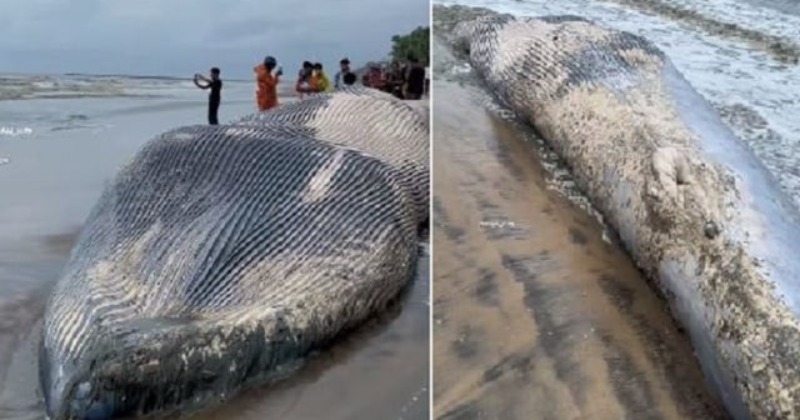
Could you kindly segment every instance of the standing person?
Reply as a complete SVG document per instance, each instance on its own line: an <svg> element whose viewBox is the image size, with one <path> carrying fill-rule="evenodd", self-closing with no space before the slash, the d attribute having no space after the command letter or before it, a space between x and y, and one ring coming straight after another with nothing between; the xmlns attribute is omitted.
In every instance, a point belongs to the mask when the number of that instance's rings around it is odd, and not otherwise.
<svg viewBox="0 0 800 420"><path fill-rule="evenodd" d="M357 75L355 73L349 72L350 73L346 73L343 77L343 83L345 87L352 86L356 83L357 79Z"/></svg>
<svg viewBox="0 0 800 420"><path fill-rule="evenodd" d="M222 82L220 78L220 68L215 67L210 70L210 78L207 78L200 74L195 74L194 79L194 84L201 89L210 89L208 109L208 121L210 125L218 125L218 112L221 101L221 96ZM201 81L206 84L200 84Z"/></svg>
<svg viewBox="0 0 800 420"><path fill-rule="evenodd" d="M361 77L362 85L365 87L370 87L371 70L367 69L362 75Z"/></svg>
<svg viewBox="0 0 800 420"><path fill-rule="evenodd" d="M298 77L296 82L295 89L298 95L299 99L302 99L304 94L313 92L316 87L312 86L313 67L312 63L308 61L304 61L302 67L298 73Z"/></svg>
<svg viewBox="0 0 800 420"><path fill-rule="evenodd" d="M351 72L350 69L350 62L348 58L343 58L340 62L340 71L335 74L334 81L334 88L338 89L342 86L344 77Z"/></svg>
<svg viewBox="0 0 800 420"><path fill-rule="evenodd" d="M372 63L368 71L368 86L376 89L383 90L384 88L385 82L381 68L380 64Z"/></svg>
<svg viewBox="0 0 800 420"><path fill-rule="evenodd" d="M273 69L277 66L277 62L275 58L271 56L267 56L264 60L263 64L258 65L254 69L256 76L256 82L257 88L256 92L257 108L262 112L276 107L278 103L277 86L280 80L282 73L282 69L278 68L274 75L272 73Z"/></svg>
<svg viewBox="0 0 800 420"><path fill-rule="evenodd" d="M425 68L421 65L416 57L411 54L408 58L410 63L406 79L404 97L410 100L419 100L424 92L425 86Z"/></svg>
<svg viewBox="0 0 800 420"><path fill-rule="evenodd" d="M381 86L380 90L387 93L391 93L391 88L390 79L391 77L389 69L386 64L382 64L380 70L380 74Z"/></svg>
<svg viewBox="0 0 800 420"><path fill-rule="evenodd" d="M313 77L315 81L315 92L328 92L332 90L332 88L330 80L324 71L322 63L315 63L313 67L314 76Z"/></svg>
<svg viewBox="0 0 800 420"><path fill-rule="evenodd" d="M424 91L424 95L429 96L430 92L429 93L430 85L430 67L426 65L425 70L425 78Z"/></svg>
<svg viewBox="0 0 800 420"><path fill-rule="evenodd" d="M399 99L403 99L403 88L405 80L405 75L402 67L399 62L393 61L391 64L390 70L388 74L388 78L387 83L388 87L387 91L392 94Z"/></svg>

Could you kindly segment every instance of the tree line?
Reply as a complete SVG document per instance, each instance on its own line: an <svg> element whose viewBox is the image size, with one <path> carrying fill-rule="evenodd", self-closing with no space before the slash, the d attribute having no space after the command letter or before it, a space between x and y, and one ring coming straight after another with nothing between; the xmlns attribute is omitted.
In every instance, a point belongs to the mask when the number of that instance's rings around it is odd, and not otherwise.
<svg viewBox="0 0 800 420"><path fill-rule="evenodd" d="M418 59L421 64L427 66L429 63L430 41L430 28L426 26L424 27L420 26L409 33L405 35L394 35L391 40L393 44L392 46L391 59L399 61L406 61L408 56L412 55Z"/></svg>

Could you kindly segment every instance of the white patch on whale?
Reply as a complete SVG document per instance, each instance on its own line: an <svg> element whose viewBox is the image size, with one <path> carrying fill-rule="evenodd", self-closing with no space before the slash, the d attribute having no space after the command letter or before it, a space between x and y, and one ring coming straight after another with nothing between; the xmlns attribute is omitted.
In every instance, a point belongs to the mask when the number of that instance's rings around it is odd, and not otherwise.
<svg viewBox="0 0 800 420"><path fill-rule="evenodd" d="M345 151L341 150L337 150L335 154L329 159L324 166L318 169L307 185L302 197L304 202L315 202L323 199L328 195L333 178L336 173L342 166Z"/></svg>
<svg viewBox="0 0 800 420"><path fill-rule="evenodd" d="M179 133L175 133L174 138L177 140L182 140L184 141L193 140L196 136L192 134L181 132L177 132Z"/></svg>
<svg viewBox="0 0 800 420"><path fill-rule="evenodd" d="M229 127L224 130L224 135L232 137L239 137L248 135L253 133L255 131L250 128L234 127Z"/></svg>

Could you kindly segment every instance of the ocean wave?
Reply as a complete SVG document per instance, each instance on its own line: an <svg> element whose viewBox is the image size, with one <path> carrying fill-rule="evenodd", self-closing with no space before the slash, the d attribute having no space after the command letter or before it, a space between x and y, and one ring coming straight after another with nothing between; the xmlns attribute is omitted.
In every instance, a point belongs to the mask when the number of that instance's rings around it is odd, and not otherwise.
<svg viewBox="0 0 800 420"><path fill-rule="evenodd" d="M502 13L529 15L564 14L581 15L615 29L627 31L643 36L658 45L693 86L716 107L718 111L735 132L765 164L783 189L800 207L800 171L794 168L800 167L800 122L787 116L797 115L800 110L800 67L778 63L768 53L734 37L710 36L706 30L663 15L623 5L615 0L603 1L573 1L555 2L547 0L437 0L438 5L458 3L493 9ZM782 15L769 8L748 6L748 2L765 0L720 0L713 2L700 2L696 0L651 0L692 7L704 16L712 16L719 21L736 22L739 26L777 36L791 36L785 22L798 22L791 28L796 29L800 23L799 16ZM800 43L800 33L795 33L792 39Z"/></svg>
<svg viewBox="0 0 800 420"><path fill-rule="evenodd" d="M29 127L12 127L0 126L0 137L11 137L24 136L28 136L33 134L33 128Z"/></svg>
<svg viewBox="0 0 800 420"><path fill-rule="evenodd" d="M50 123L54 124L50 129L51 132L86 129L102 129L111 127L111 125L91 121L92 119L89 115L77 113L79 114L69 114Z"/></svg>
<svg viewBox="0 0 800 420"><path fill-rule="evenodd" d="M49 130L52 132L67 131L73 130L88 129L101 129L110 127L109 125L97 124L73 124L69 125L62 125L53 127Z"/></svg>
<svg viewBox="0 0 800 420"><path fill-rule="evenodd" d="M70 97L113 96L125 94L123 84L113 80L101 80L93 81L80 78L45 76L6 76L0 78L0 100L10 100L31 99L45 97Z"/></svg>
<svg viewBox="0 0 800 420"><path fill-rule="evenodd" d="M70 122L77 121L85 121L89 120L89 116L82 114L70 114L66 117L66 121Z"/></svg>
<svg viewBox="0 0 800 420"><path fill-rule="evenodd" d="M91 76L79 75L45 76L21 75L19 76L0 76L0 100L53 99L103 98L112 97L159 97L165 94L164 86L172 86L185 81L168 79L143 78L111 76Z"/></svg>
<svg viewBox="0 0 800 420"><path fill-rule="evenodd" d="M197 89L191 79L187 78L148 76L86 75L73 73L65 75L0 75L0 101L39 99L72 99L95 98L170 98L179 97L189 92L196 93ZM255 83L243 80L224 80L226 88L222 92L232 89L238 91L252 87L255 92ZM294 96L293 80L283 79L278 88L279 96Z"/></svg>
<svg viewBox="0 0 800 420"><path fill-rule="evenodd" d="M765 17L765 10L737 7L736 3L728 4L724 2L708 2L713 4L706 4L692 0L608 0L644 12L654 13L669 19L684 23L702 30L711 35L743 41L770 54L774 58L782 63L793 64L800 64L800 46L793 38L797 33L787 34L784 29L792 27L795 32L797 26L784 26L775 16ZM779 16L789 20L792 16Z"/></svg>
<svg viewBox="0 0 800 420"><path fill-rule="evenodd" d="M790 14L800 16L800 1L794 0L745 0L750 3L756 5L770 8L785 14Z"/></svg>
<svg viewBox="0 0 800 420"><path fill-rule="evenodd" d="M750 139L748 145L754 153L777 179L783 190L793 197L797 205L800 206L800 170L797 158L800 154L800 143L784 137L771 128L768 120L753 108L741 103L712 103L723 119L732 129L737 136L744 139Z"/></svg>

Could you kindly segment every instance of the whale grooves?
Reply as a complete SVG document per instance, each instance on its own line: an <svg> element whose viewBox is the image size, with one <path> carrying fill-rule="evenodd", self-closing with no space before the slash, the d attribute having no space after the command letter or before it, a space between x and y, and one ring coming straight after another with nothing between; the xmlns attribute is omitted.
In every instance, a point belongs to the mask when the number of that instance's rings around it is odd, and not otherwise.
<svg viewBox="0 0 800 420"><path fill-rule="evenodd" d="M568 164L578 184L616 233L635 262L667 300L673 314L688 333L709 385L735 419L800 417L800 279L800 219L798 211L759 160L694 89L659 48L640 36L615 30L577 16L519 17L487 10L455 6L448 9L459 17L444 36L454 50L465 57L495 97L531 125Z"/></svg>
<svg viewBox="0 0 800 420"><path fill-rule="evenodd" d="M385 94L350 91L313 97L301 104L221 126L186 126L169 131L148 142L110 182L90 214L47 304L39 360L40 383L49 417L55 419L94 419L191 411L225 399L247 387L278 380L291 374L313 351L322 349L343 333L362 324L402 296L413 277L417 259L421 225L427 220L427 191L414 182L428 182L428 121L422 113Z"/></svg>

